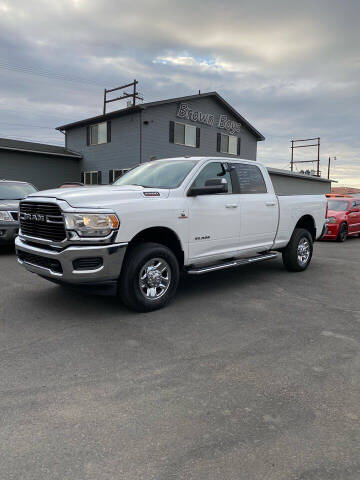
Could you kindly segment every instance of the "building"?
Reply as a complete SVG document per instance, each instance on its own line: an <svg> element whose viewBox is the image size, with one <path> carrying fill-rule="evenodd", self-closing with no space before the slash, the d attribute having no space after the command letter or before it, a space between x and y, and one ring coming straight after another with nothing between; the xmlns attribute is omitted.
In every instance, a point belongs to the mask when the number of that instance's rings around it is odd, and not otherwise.
<svg viewBox="0 0 360 480"><path fill-rule="evenodd" d="M277 195L316 194L323 194L330 193L332 180L310 175L298 173L276 168L268 167L268 171L270 175L274 188L275 192Z"/></svg>
<svg viewBox="0 0 360 480"><path fill-rule="evenodd" d="M200 94L140 104L105 114L60 126L57 129L65 133L65 148L78 153L82 157L80 161L82 181L87 184L111 183L128 169L138 164L160 158L187 156L233 156L256 161L257 142L264 140L263 135L257 130L216 92Z"/></svg>
<svg viewBox="0 0 360 480"><path fill-rule="evenodd" d="M21 141L3 138L0 138L0 178L11 180L25 181L30 183L40 190L53 188L63 183L78 180L80 175L80 165L81 155L70 151L63 147L45 144Z"/></svg>

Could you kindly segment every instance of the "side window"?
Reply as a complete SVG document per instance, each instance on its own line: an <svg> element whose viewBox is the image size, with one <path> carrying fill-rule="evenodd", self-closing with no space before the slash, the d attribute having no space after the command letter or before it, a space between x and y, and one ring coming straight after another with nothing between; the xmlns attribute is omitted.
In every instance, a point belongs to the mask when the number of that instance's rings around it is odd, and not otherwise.
<svg viewBox="0 0 360 480"><path fill-rule="evenodd" d="M206 180L215 178L219 177L220 178L224 178L227 180L228 188L228 194L232 194L232 185L230 173L225 169L224 165L220 162L213 162L206 165L201 171L196 178L191 187L204 187Z"/></svg>
<svg viewBox="0 0 360 480"><path fill-rule="evenodd" d="M232 166L236 174L239 184L240 194L254 194L267 193L266 185L261 170L257 166L249 164L239 163L234 163L230 166Z"/></svg>

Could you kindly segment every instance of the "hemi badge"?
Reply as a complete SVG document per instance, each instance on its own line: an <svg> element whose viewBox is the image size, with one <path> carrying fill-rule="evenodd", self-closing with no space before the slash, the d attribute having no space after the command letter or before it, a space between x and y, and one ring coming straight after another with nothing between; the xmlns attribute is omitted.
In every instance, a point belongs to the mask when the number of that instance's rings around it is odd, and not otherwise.
<svg viewBox="0 0 360 480"><path fill-rule="evenodd" d="M160 196L160 193L155 191L153 192L143 192L143 195L147 197L156 197Z"/></svg>

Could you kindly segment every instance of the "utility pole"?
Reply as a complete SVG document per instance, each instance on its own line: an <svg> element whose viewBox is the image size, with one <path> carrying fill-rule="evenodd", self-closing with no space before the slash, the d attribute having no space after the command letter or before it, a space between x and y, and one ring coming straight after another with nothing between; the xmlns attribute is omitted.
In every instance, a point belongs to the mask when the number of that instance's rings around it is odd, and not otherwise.
<svg viewBox="0 0 360 480"><path fill-rule="evenodd" d="M137 90L138 81L135 78L134 81L128 84L120 86L115 88L109 89L105 89L104 92L103 111L103 115L107 114L106 113L106 106L108 103L129 98L132 99L132 106L135 107L136 103L136 99L141 100L144 98L140 96L138 91ZM133 86L132 93L129 93L125 92L120 96L115 98L109 99L107 99L107 94L115 91L122 90Z"/></svg>
<svg viewBox="0 0 360 480"><path fill-rule="evenodd" d="M312 163L316 162L316 176L320 177L321 174L320 169L320 137L315 137L315 138L292 140L291 141L291 162L290 160L291 172L294 168L294 164L301 163ZM300 160L294 161L294 149L299 148L306 148L309 147L317 147L317 156L316 160ZM305 144L302 142L310 142L312 141L316 141L316 143Z"/></svg>
<svg viewBox="0 0 360 480"><path fill-rule="evenodd" d="M332 158L335 162L337 158L335 155L334 157L329 157L328 162L328 174L327 178L330 179L330 170L331 162L331 158Z"/></svg>

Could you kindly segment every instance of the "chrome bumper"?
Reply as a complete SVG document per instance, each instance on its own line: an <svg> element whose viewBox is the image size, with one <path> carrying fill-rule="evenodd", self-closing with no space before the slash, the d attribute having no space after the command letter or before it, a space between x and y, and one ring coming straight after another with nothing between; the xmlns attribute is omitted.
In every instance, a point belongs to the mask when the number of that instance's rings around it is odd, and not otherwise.
<svg viewBox="0 0 360 480"><path fill-rule="evenodd" d="M24 266L29 271L58 282L62 282L72 284L95 283L117 280L120 274L123 261L126 250L127 243L121 243L96 246L84 245L79 245L69 246L62 250L58 251L51 249L47 249L31 245L17 237L15 241L15 246L18 257L18 262ZM98 268L86 270L75 270L73 262L81 258L101 257L102 261L102 265ZM41 257L44 259L54 260L60 262L62 272L54 271L50 268L36 264L39 259L35 257ZM19 252L23 252L35 256L32 261L19 259ZM39 261L38 263L45 263Z"/></svg>

